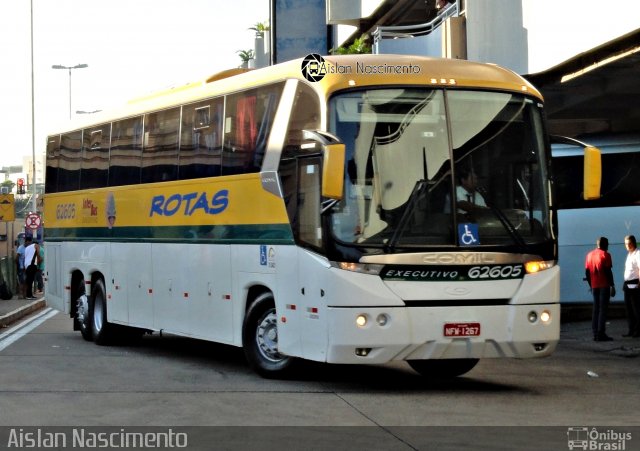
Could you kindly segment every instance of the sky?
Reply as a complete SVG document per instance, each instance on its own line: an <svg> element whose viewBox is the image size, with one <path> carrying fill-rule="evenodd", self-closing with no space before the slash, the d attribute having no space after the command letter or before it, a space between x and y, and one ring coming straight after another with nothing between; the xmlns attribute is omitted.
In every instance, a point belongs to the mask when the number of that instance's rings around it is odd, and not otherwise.
<svg viewBox="0 0 640 451"><path fill-rule="evenodd" d="M72 112L102 110L123 104L128 100L156 90L200 80L219 71L238 66L240 61L237 51L253 48L254 33L247 29L256 23L269 20L269 0L31 0L33 4L34 56L35 155L43 153L47 133L69 119L69 75L67 70L53 70L52 65L72 66L86 63L88 68L72 70ZM636 0L619 0L605 5L601 0L523 0L523 22L529 38L529 71L533 73L543 70L632 30L640 27L640 3ZM0 137L0 167L22 163L23 156L32 154L31 123L30 0L0 0Z"/></svg>

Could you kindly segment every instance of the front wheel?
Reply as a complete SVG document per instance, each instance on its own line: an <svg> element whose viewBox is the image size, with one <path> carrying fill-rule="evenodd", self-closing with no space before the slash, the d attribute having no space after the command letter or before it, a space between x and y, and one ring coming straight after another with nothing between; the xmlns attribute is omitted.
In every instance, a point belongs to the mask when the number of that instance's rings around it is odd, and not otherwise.
<svg viewBox="0 0 640 451"><path fill-rule="evenodd" d="M479 360L477 359L443 359L441 360L409 360L408 363L414 370L424 377L432 379L457 377L466 373L475 367Z"/></svg>
<svg viewBox="0 0 640 451"><path fill-rule="evenodd" d="M294 359L279 352L278 347L278 338L277 319L274 299L272 293L263 293L255 299L247 311L243 326L243 346L246 358L251 368L263 377L270 378L282 376L290 369Z"/></svg>

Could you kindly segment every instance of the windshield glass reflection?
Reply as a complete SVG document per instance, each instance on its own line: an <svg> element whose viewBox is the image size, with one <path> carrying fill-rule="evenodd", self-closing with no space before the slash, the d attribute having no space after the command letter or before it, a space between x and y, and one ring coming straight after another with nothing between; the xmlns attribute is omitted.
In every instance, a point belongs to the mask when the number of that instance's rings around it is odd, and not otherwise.
<svg viewBox="0 0 640 451"><path fill-rule="evenodd" d="M524 96L492 92L413 89L382 89L350 92L331 99L331 131L341 138L347 148L347 165L345 173L345 198L330 210L333 236L344 243L388 247L463 245L524 245L545 240L549 237L545 152L540 107Z"/></svg>

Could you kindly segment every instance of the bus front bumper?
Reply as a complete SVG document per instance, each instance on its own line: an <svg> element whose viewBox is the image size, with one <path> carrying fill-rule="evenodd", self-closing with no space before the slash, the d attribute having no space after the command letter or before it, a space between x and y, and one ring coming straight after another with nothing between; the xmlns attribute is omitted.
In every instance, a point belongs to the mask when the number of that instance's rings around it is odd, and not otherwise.
<svg viewBox="0 0 640 451"><path fill-rule="evenodd" d="M326 362L348 364L380 364L394 360L504 358L531 358L549 356L556 348L560 334L560 304L546 304L479 306L462 309L454 307L420 307L328 308L329 336ZM548 321L542 321L548 315Z"/></svg>

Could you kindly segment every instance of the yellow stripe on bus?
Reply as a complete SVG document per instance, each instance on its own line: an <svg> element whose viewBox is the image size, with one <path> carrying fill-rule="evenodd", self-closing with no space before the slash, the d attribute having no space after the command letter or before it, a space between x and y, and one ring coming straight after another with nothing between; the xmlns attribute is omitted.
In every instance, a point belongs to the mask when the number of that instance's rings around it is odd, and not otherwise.
<svg viewBox="0 0 640 451"><path fill-rule="evenodd" d="M45 220L48 228L158 226L211 225L289 224L284 200L262 189L260 174L248 174L230 177L221 177L146 185L108 188L89 190L79 193L62 193L45 195Z"/></svg>

